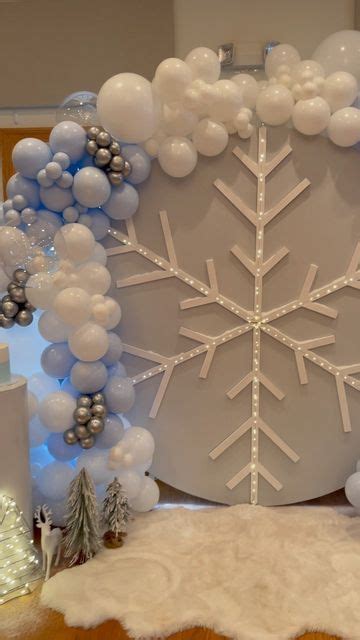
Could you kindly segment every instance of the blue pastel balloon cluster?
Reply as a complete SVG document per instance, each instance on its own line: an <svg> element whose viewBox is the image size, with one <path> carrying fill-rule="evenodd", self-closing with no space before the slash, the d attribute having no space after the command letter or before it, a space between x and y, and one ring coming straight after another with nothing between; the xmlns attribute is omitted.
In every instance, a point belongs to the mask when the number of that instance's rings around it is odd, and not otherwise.
<svg viewBox="0 0 360 640"><path fill-rule="evenodd" d="M25 138L15 145L12 158L17 173L10 178L7 187L8 198L3 204L3 224L18 227L28 235L34 245L46 246L51 244L55 233L62 224L78 222L87 226L93 231L96 241L104 238L110 225L110 219L117 220L129 219L137 210L139 205L139 195L135 187L147 179L151 170L151 161L145 151L138 145L127 144L121 147L122 157L130 163L132 168L131 173L119 187L111 185L105 172L94 165L92 156L86 151L87 137L85 129L77 123L72 121L59 122L52 130L48 144L36 138Z"/></svg>

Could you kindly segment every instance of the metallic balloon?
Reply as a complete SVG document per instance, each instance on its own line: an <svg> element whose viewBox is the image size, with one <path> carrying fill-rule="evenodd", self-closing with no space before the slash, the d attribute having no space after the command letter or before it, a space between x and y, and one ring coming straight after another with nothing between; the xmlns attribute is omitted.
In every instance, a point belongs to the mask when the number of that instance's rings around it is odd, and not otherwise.
<svg viewBox="0 0 360 640"><path fill-rule="evenodd" d="M11 298L9 294L8 294L4 296L3 297L1 301L3 303L9 301L11 301Z"/></svg>
<svg viewBox="0 0 360 640"><path fill-rule="evenodd" d="M92 404L92 400L90 396L84 395L77 397L77 406L79 407L83 407L90 408Z"/></svg>
<svg viewBox="0 0 360 640"><path fill-rule="evenodd" d="M93 416L89 421L87 425L87 428L90 433L95 434L101 433L104 429L105 426L104 421L102 418L97 417Z"/></svg>
<svg viewBox="0 0 360 640"><path fill-rule="evenodd" d="M125 161L125 165L123 171L122 170L124 177L125 177L129 176L131 172L132 168L130 163L127 161Z"/></svg>
<svg viewBox="0 0 360 640"><path fill-rule="evenodd" d="M119 143L115 141L113 141L109 147L110 152L115 156L120 154L121 150L121 147Z"/></svg>
<svg viewBox="0 0 360 640"><path fill-rule="evenodd" d="M94 127L90 127L87 133L87 137L91 140L96 140L97 137L101 131L100 128L93 126Z"/></svg>
<svg viewBox="0 0 360 640"><path fill-rule="evenodd" d="M19 306L14 302L10 300L11 301L7 301L2 304L2 312L6 318L11 318L15 317L19 310Z"/></svg>
<svg viewBox="0 0 360 640"><path fill-rule="evenodd" d="M89 421L91 417L91 413L88 407L78 407L74 412L73 416L76 423L81 425L85 424Z"/></svg>
<svg viewBox="0 0 360 640"><path fill-rule="evenodd" d="M101 147L108 147L112 142L112 138L110 134L108 132L104 131L100 131L96 138L96 143Z"/></svg>
<svg viewBox="0 0 360 640"><path fill-rule="evenodd" d="M111 152L106 148L101 148L96 152L95 159L95 165L99 167L103 167L107 166L110 162L112 158Z"/></svg>
<svg viewBox="0 0 360 640"><path fill-rule="evenodd" d="M31 324L33 320L33 315L30 311L26 309L21 309L23 310L19 311L15 317L15 321L18 325L23 327L27 326Z"/></svg>
<svg viewBox="0 0 360 640"><path fill-rule="evenodd" d="M7 290L10 295L11 290L15 289L13 288L18 288L19 286L19 284L15 282L10 282L7 286Z"/></svg>
<svg viewBox="0 0 360 640"><path fill-rule="evenodd" d="M93 447L95 443L95 437L90 434L89 436L80 440L80 446L84 449L89 449Z"/></svg>
<svg viewBox="0 0 360 640"><path fill-rule="evenodd" d="M63 434L63 438L66 444L71 445L76 444L78 441L78 439L74 430L75 429L67 429Z"/></svg>
<svg viewBox="0 0 360 640"><path fill-rule="evenodd" d="M25 303L27 299L26 298L25 290L22 286L18 286L13 288L12 288L9 294L11 298L11 300L17 303Z"/></svg>
<svg viewBox="0 0 360 640"><path fill-rule="evenodd" d="M26 270L22 269L19 268L14 271L13 276L14 281L20 284L24 285L27 281L29 279L30 275Z"/></svg>
<svg viewBox="0 0 360 640"><path fill-rule="evenodd" d="M91 413L95 416L100 418L104 418L106 416L107 412L106 407L102 404L94 404L91 409Z"/></svg>
<svg viewBox="0 0 360 640"><path fill-rule="evenodd" d="M5 329L9 329L14 326L14 320L11 318L7 318L3 315L5 314L0 314L0 326Z"/></svg>
<svg viewBox="0 0 360 640"><path fill-rule="evenodd" d="M76 433L77 438L81 440L88 437L89 436L89 432L86 427L87 426L81 425L76 425L74 429L75 435Z"/></svg>
<svg viewBox="0 0 360 640"><path fill-rule="evenodd" d="M91 396L93 404L105 404L105 395L100 392L96 392L98 393L95 393Z"/></svg>
<svg viewBox="0 0 360 640"><path fill-rule="evenodd" d="M34 312L36 311L36 307L34 307L28 300L24 305L26 309L30 311L30 312Z"/></svg>
<svg viewBox="0 0 360 640"><path fill-rule="evenodd" d="M125 165L125 161L123 157L119 155L114 155L116 156L113 156L110 163L110 167L113 171L117 172L121 172L124 169Z"/></svg>
<svg viewBox="0 0 360 640"><path fill-rule="evenodd" d="M108 178L110 182L113 186L119 186L122 184L123 180L123 175L119 172L109 172L107 175Z"/></svg>
<svg viewBox="0 0 360 640"><path fill-rule="evenodd" d="M89 140L86 145L86 150L90 155L95 156L95 155L99 148L95 140Z"/></svg>

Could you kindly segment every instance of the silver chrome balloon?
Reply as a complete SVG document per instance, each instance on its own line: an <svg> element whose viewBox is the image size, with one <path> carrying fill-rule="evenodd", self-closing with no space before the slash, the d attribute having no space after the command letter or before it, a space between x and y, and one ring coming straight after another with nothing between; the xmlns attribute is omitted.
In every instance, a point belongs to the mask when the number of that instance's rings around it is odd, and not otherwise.
<svg viewBox="0 0 360 640"><path fill-rule="evenodd" d="M87 424L87 428L90 433L92 434L96 434L101 433L104 429L105 425L103 419L98 417L92 417Z"/></svg>
<svg viewBox="0 0 360 640"><path fill-rule="evenodd" d="M110 163L110 167L113 171L118 172L124 171L123 170L125 166L125 161L123 157L119 155L114 155L116 156L113 156Z"/></svg>
<svg viewBox="0 0 360 640"><path fill-rule="evenodd" d="M13 318L7 318L3 315L5 314L0 314L0 326L5 329L9 329L13 327L15 323Z"/></svg>
<svg viewBox="0 0 360 640"><path fill-rule="evenodd" d="M100 131L96 138L96 143L101 147L107 147L111 144L112 140L112 138L110 134L106 131Z"/></svg>
<svg viewBox="0 0 360 640"><path fill-rule="evenodd" d="M105 404L105 396L101 392L97 392L93 394L91 398L94 405L95 404Z"/></svg>
<svg viewBox="0 0 360 640"><path fill-rule="evenodd" d="M90 127L87 133L88 138L91 140L96 140L97 137L101 131L102 130L98 127L92 126L94 127Z"/></svg>
<svg viewBox="0 0 360 640"><path fill-rule="evenodd" d="M120 154L121 150L121 147L119 143L115 141L114 141L110 144L109 148L110 152L115 156Z"/></svg>
<svg viewBox="0 0 360 640"><path fill-rule="evenodd" d="M131 164L127 161L125 161L125 165L123 170L122 172L124 176L124 177L128 177L130 175L131 171Z"/></svg>
<svg viewBox="0 0 360 640"><path fill-rule="evenodd" d="M25 327L31 324L33 320L33 315L30 311L26 309L23 309L19 311L15 317L15 322L20 326Z"/></svg>
<svg viewBox="0 0 360 640"><path fill-rule="evenodd" d="M89 449L93 447L95 443L95 437L90 434L85 438L81 439L79 443L82 448L85 449Z"/></svg>
<svg viewBox="0 0 360 640"><path fill-rule="evenodd" d="M95 156L95 165L99 167L104 167L108 165L112 159L112 156L110 151L106 148L99 148Z"/></svg>
<svg viewBox="0 0 360 640"><path fill-rule="evenodd" d="M77 397L77 406L79 407L83 407L90 408L92 404L92 400L90 396L84 395Z"/></svg>
<svg viewBox="0 0 360 640"><path fill-rule="evenodd" d="M77 438L81 440L88 437L89 436L89 432L85 425L76 425L74 429L75 435L76 433Z"/></svg>
<svg viewBox="0 0 360 640"><path fill-rule="evenodd" d="M34 307L28 300L26 303L25 301L24 307L25 305L25 309L29 310L30 312L34 312L36 311L36 307Z"/></svg>
<svg viewBox="0 0 360 640"><path fill-rule="evenodd" d="M100 418L104 418L106 416L107 412L106 407L102 404L94 404L91 409L91 413L95 416Z"/></svg>
<svg viewBox="0 0 360 640"><path fill-rule="evenodd" d="M19 311L19 307L16 303L11 300L7 301L2 303L2 312L6 318L14 318L18 312Z"/></svg>
<svg viewBox="0 0 360 640"><path fill-rule="evenodd" d="M31 275L25 270L20 268L14 271L13 276L14 281L20 284L25 284Z"/></svg>
<svg viewBox="0 0 360 640"><path fill-rule="evenodd" d="M77 437L75 432L74 429L67 429L63 434L63 438L66 444L71 445L76 444L78 441L78 437Z"/></svg>
<svg viewBox="0 0 360 640"><path fill-rule="evenodd" d="M122 184L123 180L123 175L119 172L109 172L107 175L110 182L113 186L119 186Z"/></svg>
<svg viewBox="0 0 360 640"><path fill-rule="evenodd" d="M95 156L99 148L95 140L89 140L86 145L86 150L90 155Z"/></svg>
<svg viewBox="0 0 360 640"><path fill-rule="evenodd" d="M92 414L91 413L88 407L78 407L74 412L73 416L76 423L82 425L87 423L90 419Z"/></svg>
<svg viewBox="0 0 360 640"><path fill-rule="evenodd" d="M24 303L26 302L26 298L25 289L21 286L16 286L10 290L9 294L11 298L11 300L17 303Z"/></svg>

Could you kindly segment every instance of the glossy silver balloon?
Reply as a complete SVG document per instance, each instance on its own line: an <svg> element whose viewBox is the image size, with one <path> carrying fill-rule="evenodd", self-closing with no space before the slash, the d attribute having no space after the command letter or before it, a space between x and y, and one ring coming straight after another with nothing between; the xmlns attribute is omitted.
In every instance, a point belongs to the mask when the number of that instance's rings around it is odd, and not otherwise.
<svg viewBox="0 0 360 640"><path fill-rule="evenodd" d="M93 447L95 443L95 438L91 434L85 438L81 439L79 445L84 449L89 449Z"/></svg>
<svg viewBox="0 0 360 640"><path fill-rule="evenodd" d="M94 404L105 404L105 395L100 392L95 392L91 397L93 405Z"/></svg>
<svg viewBox="0 0 360 640"><path fill-rule="evenodd" d="M95 140L89 140L86 145L86 150L90 155L95 156L99 148Z"/></svg>
<svg viewBox="0 0 360 640"><path fill-rule="evenodd" d="M106 407L102 404L94 404L91 409L91 413L95 416L100 418L104 418L106 416L107 412Z"/></svg>
<svg viewBox="0 0 360 640"><path fill-rule="evenodd" d="M113 171L117 172L121 172L124 169L125 165L125 161L123 157L119 155L114 155L116 156L113 156L110 163L110 167Z"/></svg>
<svg viewBox="0 0 360 640"><path fill-rule="evenodd" d="M76 444L78 441L78 437L77 437L75 432L74 429L67 429L63 434L63 438L66 444L71 445Z"/></svg>
<svg viewBox="0 0 360 640"><path fill-rule="evenodd" d="M15 324L13 319L11 318L6 318L1 312L0 317L0 326L5 329L9 329L13 327L14 325Z"/></svg>
<svg viewBox="0 0 360 640"><path fill-rule="evenodd" d="M6 318L11 318L15 317L19 310L19 306L14 302L10 300L2 303L2 312Z"/></svg>
<svg viewBox="0 0 360 640"><path fill-rule="evenodd" d="M123 170L122 172L124 176L125 177L129 176L131 172L132 169L131 164L127 161L125 161L124 165L125 165Z"/></svg>
<svg viewBox="0 0 360 640"><path fill-rule="evenodd" d="M95 165L99 167L103 167L107 166L110 162L112 158L111 152L106 148L101 148L96 152L95 159Z"/></svg>
<svg viewBox="0 0 360 640"><path fill-rule="evenodd" d="M29 278L30 274L25 270L19 268L14 271L13 277L14 281L20 284L25 284Z"/></svg>
<svg viewBox="0 0 360 640"><path fill-rule="evenodd" d="M3 303L7 301L10 301L11 299L10 295L8 294L4 296L3 297L1 301Z"/></svg>
<svg viewBox="0 0 360 640"><path fill-rule="evenodd" d="M107 175L110 182L113 186L119 186L122 184L123 180L123 175L119 172L109 172Z"/></svg>
<svg viewBox="0 0 360 640"><path fill-rule="evenodd" d="M80 407L85 407L90 408L92 404L92 400L90 396L84 395L77 397L77 406Z"/></svg>
<svg viewBox="0 0 360 640"><path fill-rule="evenodd" d="M26 309L30 311L30 312L34 312L36 311L36 307L34 307L28 300L24 305Z"/></svg>
<svg viewBox="0 0 360 640"><path fill-rule="evenodd" d="M86 426L77 424L79 425L77 425L75 426L74 431L78 439L82 440L83 439L88 437L89 436L89 432L86 427Z"/></svg>
<svg viewBox="0 0 360 640"><path fill-rule="evenodd" d="M108 132L104 131L100 131L96 138L96 143L101 147L108 147L112 142L112 138L110 134Z"/></svg>
<svg viewBox="0 0 360 640"><path fill-rule="evenodd" d="M18 288L19 286L19 284L15 282L10 282L7 286L7 290L9 294L10 294L10 293L14 288Z"/></svg>
<svg viewBox="0 0 360 640"><path fill-rule="evenodd" d="M30 311L26 309L23 309L19 311L15 317L15 321L18 325L23 327L28 326L32 323L33 319L33 315Z"/></svg>
<svg viewBox="0 0 360 640"><path fill-rule="evenodd" d="M94 127L90 127L87 133L87 137L91 140L96 140L97 137L101 131L101 129L97 127L93 126Z"/></svg>
<svg viewBox="0 0 360 640"><path fill-rule="evenodd" d="M76 423L82 425L87 423L90 419L92 414L91 413L88 407L78 407L74 412L73 416Z"/></svg>
<svg viewBox="0 0 360 640"><path fill-rule="evenodd" d="M16 287L11 289L9 293L11 300L17 303L25 303L26 301L26 297L25 290L22 286L18 286Z"/></svg>
<svg viewBox="0 0 360 640"><path fill-rule="evenodd" d="M105 426L104 421L102 418L96 417L95 416L91 418L87 424L87 428L90 433L92 434L96 434L101 433L104 429Z"/></svg>
<svg viewBox="0 0 360 640"><path fill-rule="evenodd" d="M109 147L110 152L115 156L115 155L119 155L121 151L121 147L119 143L115 141L113 141Z"/></svg>

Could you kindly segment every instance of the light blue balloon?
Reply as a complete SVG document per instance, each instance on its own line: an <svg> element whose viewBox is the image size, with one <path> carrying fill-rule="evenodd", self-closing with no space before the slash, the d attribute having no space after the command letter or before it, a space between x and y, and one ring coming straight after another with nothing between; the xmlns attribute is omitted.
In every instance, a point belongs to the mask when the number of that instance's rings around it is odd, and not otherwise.
<svg viewBox="0 0 360 640"><path fill-rule="evenodd" d="M23 177L32 179L36 178L38 172L45 167L52 157L51 151L48 145L44 142L35 138L24 138L17 143L14 148L12 154L12 160L15 168Z"/></svg>
<svg viewBox="0 0 360 640"><path fill-rule="evenodd" d="M85 152L87 137L85 130L80 125L75 122L69 121L63 121L56 125L51 131L49 141L51 149L54 154L58 152L64 152L69 156L71 163L75 163L79 161Z"/></svg>
<svg viewBox="0 0 360 640"><path fill-rule="evenodd" d="M104 393L107 407L110 412L117 413L124 413L130 410L134 403L135 399L135 393L132 381L128 378L113 376L108 381L104 389Z"/></svg>
<svg viewBox="0 0 360 640"><path fill-rule="evenodd" d="M79 361L74 364L71 370L70 380L74 387L82 393L93 393L102 389L107 382L108 374L106 367L101 361L93 362L83 362Z"/></svg>
<svg viewBox="0 0 360 640"><path fill-rule="evenodd" d="M109 377L115 376L122 377L127 377L127 372L125 367L123 363L121 362L117 362L116 364L109 367L108 369L108 373Z"/></svg>
<svg viewBox="0 0 360 640"><path fill-rule="evenodd" d="M139 196L137 190L131 185L126 182L117 187L112 187L110 198L102 206L103 211L110 216L110 218L117 220L128 219L137 211L139 203Z"/></svg>
<svg viewBox="0 0 360 640"><path fill-rule="evenodd" d="M356 509L360 510L360 471L357 471L350 476L347 480L345 486L345 492L346 496L349 501Z"/></svg>
<svg viewBox="0 0 360 640"><path fill-rule="evenodd" d="M105 420L105 429L101 433L96 436L96 447L100 449L106 449L114 447L122 438L124 434L124 427L122 422L120 418L115 414L109 413Z"/></svg>
<svg viewBox="0 0 360 640"><path fill-rule="evenodd" d="M121 156L130 163L132 167L131 174L125 179L133 185L139 184L146 180L149 176L151 171L151 160L147 153L139 145L126 145L121 148Z"/></svg>
<svg viewBox="0 0 360 640"><path fill-rule="evenodd" d="M72 460L80 455L83 451L79 444L69 445L65 442L62 433L52 433L47 440L46 444L48 448L49 453L57 460L62 461L68 461Z"/></svg>
<svg viewBox="0 0 360 640"><path fill-rule="evenodd" d="M40 187L40 196L41 200L45 207L53 211L60 213L67 207L71 206L74 202L74 198L71 189L64 189L56 185L48 187Z"/></svg>
<svg viewBox="0 0 360 640"><path fill-rule="evenodd" d="M110 366L116 364L119 360L122 354L123 350L122 342L120 338L116 333L112 332L108 332L109 343L109 347L105 355L102 359L102 361L106 366Z"/></svg>
<svg viewBox="0 0 360 640"><path fill-rule="evenodd" d="M75 199L82 205L86 207L98 207L104 204L109 199L111 192L111 186L105 172L93 166L91 167L85 167L81 169L75 174L72 190Z"/></svg>
<svg viewBox="0 0 360 640"><path fill-rule="evenodd" d="M47 247L51 244L56 233L61 228L62 224L61 217L51 211L40 209L37 213L37 217L35 221L25 227L25 232L31 241L42 247Z"/></svg>
<svg viewBox="0 0 360 640"><path fill-rule="evenodd" d="M70 375L70 371L76 362L76 359L70 351L67 343L58 343L54 344L50 344L43 352L41 358L41 365L46 374L55 378L62 379Z"/></svg>
<svg viewBox="0 0 360 640"><path fill-rule="evenodd" d="M36 181L25 178L18 173L16 173L8 181L6 189L8 197L12 198L17 195L23 195L27 200L29 206L35 209L38 209L40 205L40 192L38 183Z"/></svg>
<svg viewBox="0 0 360 640"><path fill-rule="evenodd" d="M91 230L94 235L96 241L100 241L106 237L108 233L108 229L110 228L110 220L108 216L99 208L89 209L87 212L92 218Z"/></svg>
<svg viewBox="0 0 360 640"><path fill-rule="evenodd" d="M43 444L43 445L30 449L30 459L32 464L38 464L42 467L55 460L50 454L46 445L47 444Z"/></svg>
<svg viewBox="0 0 360 640"><path fill-rule="evenodd" d="M76 398L80 395L80 392L75 388L71 382L70 377L66 377L62 382L60 386L61 386L61 390L67 393Z"/></svg>

